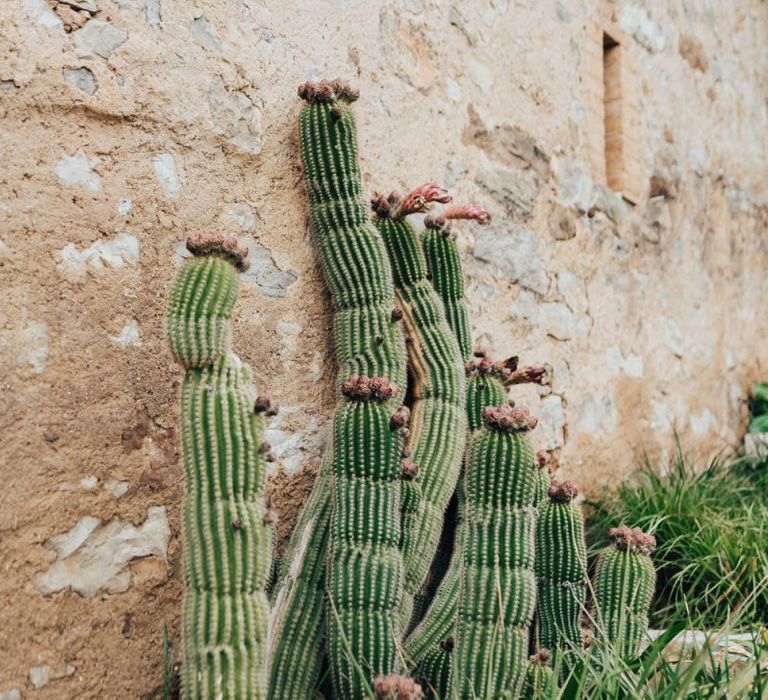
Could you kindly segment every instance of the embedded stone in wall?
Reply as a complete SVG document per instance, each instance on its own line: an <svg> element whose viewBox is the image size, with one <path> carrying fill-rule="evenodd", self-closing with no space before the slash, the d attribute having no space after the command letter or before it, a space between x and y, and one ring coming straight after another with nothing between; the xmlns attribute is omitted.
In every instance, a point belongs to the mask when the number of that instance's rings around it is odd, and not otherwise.
<svg viewBox="0 0 768 700"><path fill-rule="evenodd" d="M77 55L83 58L93 59L100 58L107 59L120 46L128 40L128 34L108 22L97 19L92 19L72 35Z"/></svg>
<svg viewBox="0 0 768 700"><path fill-rule="evenodd" d="M221 78L217 77L212 82L208 95L208 103L216 134L222 136L229 142L240 150L251 155L256 155L261 152L262 144L262 125L261 112L244 92L237 90L227 90Z"/></svg>
<svg viewBox="0 0 768 700"><path fill-rule="evenodd" d="M511 281L540 294L546 294L549 288L549 279L539 249L537 234L528 229L516 225L502 232L495 227L486 227L477 231L474 248L474 256L478 259L492 264L501 275L508 277Z"/></svg>
<svg viewBox="0 0 768 700"><path fill-rule="evenodd" d="M111 341L116 345L124 347L131 345L139 347L142 345L137 321L131 321L122 327L121 333L117 336L112 336Z"/></svg>
<svg viewBox="0 0 768 700"><path fill-rule="evenodd" d="M475 181L482 187L503 206L509 216L523 220L528 220L533 216L536 203L541 187L532 170L513 170L509 167L496 164L490 164L479 168Z"/></svg>
<svg viewBox="0 0 768 700"><path fill-rule="evenodd" d="M584 279L574 274L570 271L566 269L558 273L557 280L557 290L564 298L567 305L576 313L582 313L587 311L588 305L586 286Z"/></svg>
<svg viewBox="0 0 768 700"><path fill-rule="evenodd" d="M49 540L44 546L56 552L57 557L48 570L36 578L36 587L45 596L69 588L86 597L91 597L100 592L119 593L128 590L132 582L131 573L127 566L132 559L154 556L165 562L170 532L165 507L149 507L145 521L138 528L129 522L116 518L104 525L99 517L85 516L70 530Z"/></svg>
<svg viewBox="0 0 768 700"><path fill-rule="evenodd" d="M220 52L222 49L222 43L219 37L212 31L210 23L205 16L201 14L194 18L191 29L192 36L196 43L206 48L210 48Z"/></svg>
<svg viewBox="0 0 768 700"><path fill-rule="evenodd" d="M181 189L181 185L178 173L174 159L172 155L168 153L163 153L156 155L153 159L153 166L157 180L162 187L167 199L171 199L175 197Z"/></svg>
<svg viewBox="0 0 768 700"><path fill-rule="evenodd" d="M272 250L254 242L248 242L248 248L250 252L250 268L241 276L245 284L251 283L256 285L261 293L266 296L280 298L286 296L287 290L298 278L298 274L292 270L283 270L277 266L272 256Z"/></svg>
<svg viewBox="0 0 768 700"><path fill-rule="evenodd" d="M70 68L65 67L61 71L66 82L91 96L97 92L98 88L96 80L92 71L86 67Z"/></svg>
<svg viewBox="0 0 768 700"><path fill-rule="evenodd" d="M578 331L576 318L573 312L564 304L557 302L548 303L542 304L540 308L540 321L546 333L550 336L558 340L568 340L574 337Z"/></svg>
<svg viewBox="0 0 768 700"><path fill-rule="evenodd" d="M539 424L538 429L539 440L542 440L541 448L547 450L551 450L564 445L564 438L565 416L563 408L561 395L553 394L542 397L538 411Z"/></svg>
<svg viewBox="0 0 768 700"><path fill-rule="evenodd" d="M54 171L61 184L69 186L80 186L93 193L101 190L101 178L94 170L101 162L98 157L88 158L82 151L78 151L74 156L63 156L56 164Z"/></svg>
<svg viewBox="0 0 768 700"><path fill-rule="evenodd" d="M111 239L98 240L80 251L73 243L69 243L63 248L55 253L56 264L60 273L67 277L75 279L81 278L90 270L100 271L106 268L119 268L136 265L139 260L139 243L135 236L125 233L121 233Z"/></svg>
<svg viewBox="0 0 768 700"><path fill-rule="evenodd" d="M633 37L637 42L651 53L655 53L664 49L666 42L666 38L662 30L656 22L652 20L648 13L642 6L635 4L627 4L622 9L619 15L619 25L622 30Z"/></svg>

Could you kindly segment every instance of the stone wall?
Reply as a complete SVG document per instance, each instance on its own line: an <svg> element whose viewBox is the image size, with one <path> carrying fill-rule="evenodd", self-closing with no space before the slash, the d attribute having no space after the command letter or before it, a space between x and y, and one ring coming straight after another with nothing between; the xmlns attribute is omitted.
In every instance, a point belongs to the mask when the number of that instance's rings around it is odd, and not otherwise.
<svg viewBox="0 0 768 700"><path fill-rule="evenodd" d="M358 113L365 185L388 192L436 178L460 199L474 199L493 212L492 227L459 231L477 342L495 355L519 354L523 363L550 362L555 372L550 392L515 391L541 418L537 446L559 450L564 469L594 496L629 474L639 452L669 453L675 429L686 447L707 455L739 442L745 387L768 372L768 233L768 104L768 18L761 0L647 0L598 6L597 0L467 0L301 0L6 0L0 4L0 144L0 274L4 301L0 315L3 385L0 517L0 698L146 698L160 685L162 625L177 637L181 582L179 527L182 486L176 432L179 373L164 345L162 323L167 292L189 231L218 229L247 240L255 263L244 279L236 324L236 347L255 367L260 389L284 406L269 435L281 467L292 473L318 464L333 401L327 299L312 245L297 150L298 84L309 78L345 76L360 85ZM601 33L606 27L621 36L628 105L634 109L623 136L633 159L633 205L601 183Z"/></svg>

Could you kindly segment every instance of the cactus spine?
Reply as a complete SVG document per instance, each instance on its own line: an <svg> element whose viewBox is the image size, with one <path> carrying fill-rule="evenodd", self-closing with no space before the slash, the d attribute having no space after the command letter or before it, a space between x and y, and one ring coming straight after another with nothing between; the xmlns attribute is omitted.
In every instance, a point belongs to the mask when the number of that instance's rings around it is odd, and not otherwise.
<svg viewBox="0 0 768 700"><path fill-rule="evenodd" d="M214 236L194 236L186 243L194 257L183 266L174 284L167 319L168 340L175 358L186 368L181 393L181 435L186 482L183 523L185 591L183 609L184 662L183 667L183 693L185 698L219 697L257 699L266 697L265 667L268 617L268 604L264 590L271 564L273 534L263 496L265 457L261 437L266 400L255 400L251 369L229 351L229 319L236 296L236 270L247 267L247 251L238 247L235 240Z"/></svg>
<svg viewBox="0 0 768 700"><path fill-rule="evenodd" d="M456 641L450 679L451 698L495 697L503 693L519 694L525 677L529 630L535 606L534 543L537 514L533 502L535 488L534 455L526 434L537 422L526 409L504 405L483 409L485 424L471 440L464 480L466 511L466 528L462 542L462 573L456 632Z"/></svg>
<svg viewBox="0 0 768 700"><path fill-rule="evenodd" d="M583 646L580 623L585 604L586 592L587 558L584 534L584 522L580 505L574 502L579 490L572 481L552 480L547 501L541 506L536 535L536 571L538 579L538 644L540 648L551 650L555 654L564 653L563 671L568 672L568 659Z"/></svg>
<svg viewBox="0 0 768 700"><path fill-rule="evenodd" d="M637 653L648 628L648 615L655 587L656 577L654 566L649 555L656 543L654 536L643 533L639 528L620 526L609 531L612 543L602 550L598 556L593 582L595 605L595 621L597 625L597 636L614 645L620 654L632 656Z"/></svg>
<svg viewBox="0 0 768 700"><path fill-rule="evenodd" d="M427 279L427 267L417 234L404 216L423 211L429 202L449 200L440 188L429 182L402 198L394 194L373 200L377 227L383 238L392 267L395 287L409 341L407 345L412 393L410 434L407 445L412 460L418 467L418 480L421 496L418 507L412 510L404 509L403 530L404 590L400 616L401 626L407 633L413 609L413 600L425 582L440 539L444 513L458 480L464 448L465 430L464 404L465 383L459 347L445 317L442 301Z"/></svg>
<svg viewBox="0 0 768 700"><path fill-rule="evenodd" d="M357 98L357 92L338 81L301 85L298 93L307 103L301 113L300 132L303 169L309 197L311 221L325 278L331 293L339 388L350 375L385 378L401 390L379 407L391 415L401 403L406 382L406 358L403 338L394 309L394 292L390 270L382 242L370 220L368 204L363 199L354 116L349 105ZM325 589L332 577L338 578L345 564L338 550L326 559L329 517L340 523L349 515L331 511L352 504L331 499L337 470L342 468L335 451L348 454L349 447L331 442L311 498L292 537L276 590L270 660L270 697L276 700L303 700L312 696L318 683L324 649L323 616ZM337 623L339 601L329 601L337 606L326 620L329 646L339 650L341 628ZM360 518L381 516L381 490L372 489L366 510L356 513ZM330 656L335 682L341 683L343 659ZM354 634L374 636L380 628L356 629ZM347 413L349 400L340 396L340 411ZM375 576L373 563L359 575ZM375 668L376 673L388 673L392 668ZM366 625L374 623L372 618L363 621ZM359 681L370 683L371 677Z"/></svg>

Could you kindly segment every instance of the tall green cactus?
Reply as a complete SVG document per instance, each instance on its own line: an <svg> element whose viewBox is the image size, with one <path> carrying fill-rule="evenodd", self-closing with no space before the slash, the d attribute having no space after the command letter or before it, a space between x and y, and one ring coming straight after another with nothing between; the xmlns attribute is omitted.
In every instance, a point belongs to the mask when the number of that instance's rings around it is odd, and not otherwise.
<svg viewBox="0 0 768 700"><path fill-rule="evenodd" d="M594 616L597 627L596 636L613 645L620 654L632 656L637 653L648 628L648 615L655 587L656 577L654 565L649 555L656 545L655 538L638 528L622 526L608 530L612 543L599 552L592 584L594 589L595 607Z"/></svg>
<svg viewBox="0 0 768 700"><path fill-rule="evenodd" d="M456 632L456 644L451 668L450 693L453 698L487 698L509 693L514 697L521 691L525 676L529 631L534 611L536 592L534 539L537 514L533 504L536 477L533 466L535 456L526 435L537 423L526 408L505 405L483 409L485 424L471 440L464 479L466 510L466 530L462 539L462 573Z"/></svg>
<svg viewBox="0 0 768 700"><path fill-rule="evenodd" d="M406 351L394 298L391 272L382 242L371 222L368 203L363 199L355 121L350 105L358 93L339 81L302 84L298 94L307 102L300 116L301 154L310 207L311 222L324 274L331 293L339 393L344 380L351 375L384 377L401 390L384 405L393 414L403 400L406 383ZM336 449L347 449L331 440L313 492L292 536L275 590L270 645L270 699L275 700L303 700L312 696L320 677L325 641L324 626L339 632L335 619L324 622L327 551ZM339 396L344 411L346 400Z"/></svg>
<svg viewBox="0 0 768 700"><path fill-rule="evenodd" d="M427 267L417 234L405 219L407 215L424 211L429 202L449 200L445 192L432 183L426 183L403 198L395 194L374 199L373 208L377 215L376 225L383 238L392 267L395 288L407 335L409 379L412 394L410 432L407 447L413 460L419 466L418 477L421 496L417 509L404 511L403 526L404 593L400 611L401 628L407 632L410 626L414 600L424 585L440 539L444 513L458 480L464 448L465 432L464 402L465 384L461 355L455 338L446 320L442 302L427 278Z"/></svg>
<svg viewBox="0 0 768 700"><path fill-rule="evenodd" d="M328 646L330 669L336 696L346 698L362 698L374 677L391 673L395 667L398 636L397 612L402 592L402 557L400 551L401 462L402 442L386 403L399 391L384 378L353 375L342 384L342 393L348 400L337 410L334 421L334 478L328 570Z"/></svg>
<svg viewBox="0 0 768 700"><path fill-rule="evenodd" d="M574 501L579 491L573 482L552 480L548 493L548 499L540 508L536 537L536 571L538 579L537 630L538 646L555 654L564 653L563 671L567 672L569 661L583 645L580 623L586 600L587 555L584 534L584 521L580 505Z"/></svg>
<svg viewBox="0 0 768 700"><path fill-rule="evenodd" d="M167 317L167 333L172 352L185 369L181 395L181 437L186 481L183 522L185 593L183 607L183 696L188 699L221 697L253 700L266 697L266 656L268 604L264 590L270 569L273 537L270 514L263 500L266 443L262 443L263 413L269 406L268 401L255 397L251 369L229 350L229 319L236 296L236 270L247 267L247 250L239 248L236 241L218 236L194 236L186 244L194 257L185 263L175 280Z"/></svg>

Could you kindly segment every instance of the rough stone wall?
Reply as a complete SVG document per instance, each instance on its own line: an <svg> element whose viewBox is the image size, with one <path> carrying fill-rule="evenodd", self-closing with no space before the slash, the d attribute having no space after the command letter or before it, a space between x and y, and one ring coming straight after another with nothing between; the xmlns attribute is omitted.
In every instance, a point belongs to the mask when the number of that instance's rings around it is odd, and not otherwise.
<svg viewBox="0 0 768 700"><path fill-rule="evenodd" d="M311 241L297 149L298 84L309 78L346 76L361 86L358 110L364 177L369 190L402 189L433 178L492 211L495 223L487 229L460 231L475 337L494 355L518 353L524 363L550 362L555 370L551 392L516 391L543 420L536 436L540 447L559 448L563 467L593 495L629 474L639 450L669 451L676 428L685 446L708 454L739 441L745 386L768 371L768 233L768 106L768 18L761 0L647 0L598 6L597 0L385 1L325 0L4 0L0 5L0 218L0 342L3 383L0 510L0 698L147 698L160 685L162 624L177 633L181 584L179 525L182 487L176 434L179 373L164 345L162 326L166 296L188 232L217 228L248 240L255 261L243 284L236 324L236 347L256 369L260 390L277 398L284 408L268 436L284 469L293 473L318 462L330 416L332 376L326 296ZM628 39L640 107L636 138L643 170L642 199L633 207L593 180L588 151L591 128L585 71L590 22L607 13Z"/></svg>

